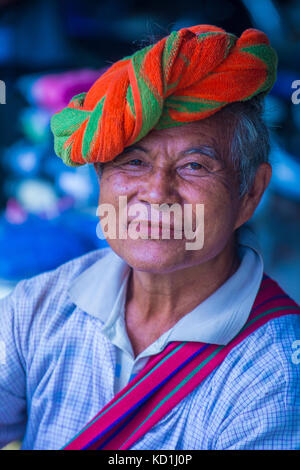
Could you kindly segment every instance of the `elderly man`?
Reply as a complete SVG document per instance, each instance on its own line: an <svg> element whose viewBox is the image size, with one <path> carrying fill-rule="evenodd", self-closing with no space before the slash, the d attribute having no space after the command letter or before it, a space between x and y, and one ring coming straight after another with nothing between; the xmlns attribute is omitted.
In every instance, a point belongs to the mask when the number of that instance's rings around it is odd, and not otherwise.
<svg viewBox="0 0 300 470"><path fill-rule="evenodd" d="M275 80L276 56L264 34L256 30L246 30L239 39L214 26L196 26L181 30L113 65L87 92L73 98L67 107L52 117L56 153L69 165L94 164L100 183L99 208L114 208L114 216L104 222L104 211L99 215L110 247L89 253L54 270L18 283L12 294L1 301L0 338L6 346L6 359L0 366L0 443L23 437L23 449L295 449L300 447L299 365L293 359L293 343L300 338L299 308L270 277L263 273L263 261L253 233L245 225L255 210L271 178L268 133L262 119L262 100ZM173 207L182 210L170 212L168 228L162 216ZM121 197L126 200L125 207L120 206ZM199 236L198 246L191 242Z"/></svg>

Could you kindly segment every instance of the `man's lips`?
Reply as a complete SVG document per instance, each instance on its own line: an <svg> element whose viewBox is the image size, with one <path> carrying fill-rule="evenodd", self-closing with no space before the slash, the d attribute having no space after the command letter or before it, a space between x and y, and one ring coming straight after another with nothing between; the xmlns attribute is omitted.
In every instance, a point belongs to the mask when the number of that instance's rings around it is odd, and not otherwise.
<svg viewBox="0 0 300 470"><path fill-rule="evenodd" d="M128 225L135 226L136 230L141 232L145 232L151 235L151 231L155 234L161 235L163 234L170 233L170 235L179 234L182 236L183 230L181 226L176 226L172 223L168 224L163 224L165 223L155 221L155 222L148 220L141 220L133 219L131 222L130 220Z"/></svg>

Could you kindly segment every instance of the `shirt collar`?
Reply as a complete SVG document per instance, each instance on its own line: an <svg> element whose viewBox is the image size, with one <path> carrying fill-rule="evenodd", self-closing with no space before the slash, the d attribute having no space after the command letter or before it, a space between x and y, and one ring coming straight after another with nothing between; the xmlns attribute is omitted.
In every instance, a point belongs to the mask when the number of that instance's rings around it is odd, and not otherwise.
<svg viewBox="0 0 300 470"><path fill-rule="evenodd" d="M259 288L263 274L263 262L256 236L246 224L237 230L238 249L241 261L240 266L234 274L210 296L180 320L176 325L161 336L161 342L165 344L170 341L195 341L223 345L228 343L240 330L247 320ZM72 301L85 312L100 319L104 324L105 330L117 328L119 323L115 321L124 306L126 295L126 287L131 268L126 262L110 249L106 250L99 250L100 259L77 277L69 288L69 294Z"/></svg>
<svg viewBox="0 0 300 470"><path fill-rule="evenodd" d="M125 261L109 248L104 250L99 250L100 259L80 274L71 284L68 290L69 295L72 301L81 309L87 313L100 319L105 322L118 299L118 295L120 291L120 287L127 278L130 272L130 268Z"/></svg>

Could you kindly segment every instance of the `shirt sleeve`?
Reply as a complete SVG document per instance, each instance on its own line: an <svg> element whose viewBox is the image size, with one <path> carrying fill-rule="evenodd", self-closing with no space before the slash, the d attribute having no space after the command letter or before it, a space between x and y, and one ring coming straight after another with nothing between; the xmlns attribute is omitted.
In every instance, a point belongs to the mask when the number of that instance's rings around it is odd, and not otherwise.
<svg viewBox="0 0 300 470"><path fill-rule="evenodd" d="M19 338L21 329L18 320L16 303L22 295L22 288L23 280L15 288L11 294L0 300L0 448L12 441L19 440L23 437L26 425L26 390L25 367L25 361L22 355Z"/></svg>

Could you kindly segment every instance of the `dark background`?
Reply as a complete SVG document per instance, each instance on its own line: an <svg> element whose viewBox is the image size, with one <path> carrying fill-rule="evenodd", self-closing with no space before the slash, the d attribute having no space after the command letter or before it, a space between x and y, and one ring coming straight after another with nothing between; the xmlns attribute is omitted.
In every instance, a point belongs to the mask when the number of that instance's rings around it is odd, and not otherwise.
<svg viewBox="0 0 300 470"><path fill-rule="evenodd" d="M51 114L67 104L72 96L88 89L104 67L145 45L183 27L199 24L214 24L240 36L247 27L256 27L266 32L279 57L278 81L267 100L265 115L272 132L272 152L273 174L272 181L252 221L253 226L260 238L267 273L275 278L296 300L300 301L300 105L292 103L292 83L300 78L300 1L243 0L153 1L89 0L0 0L0 78L6 85L6 104L0 104L0 296L5 295L18 280L58 266L65 261L105 244L96 237L98 185L91 164L76 169L67 167L53 153L53 140L49 127Z"/></svg>

